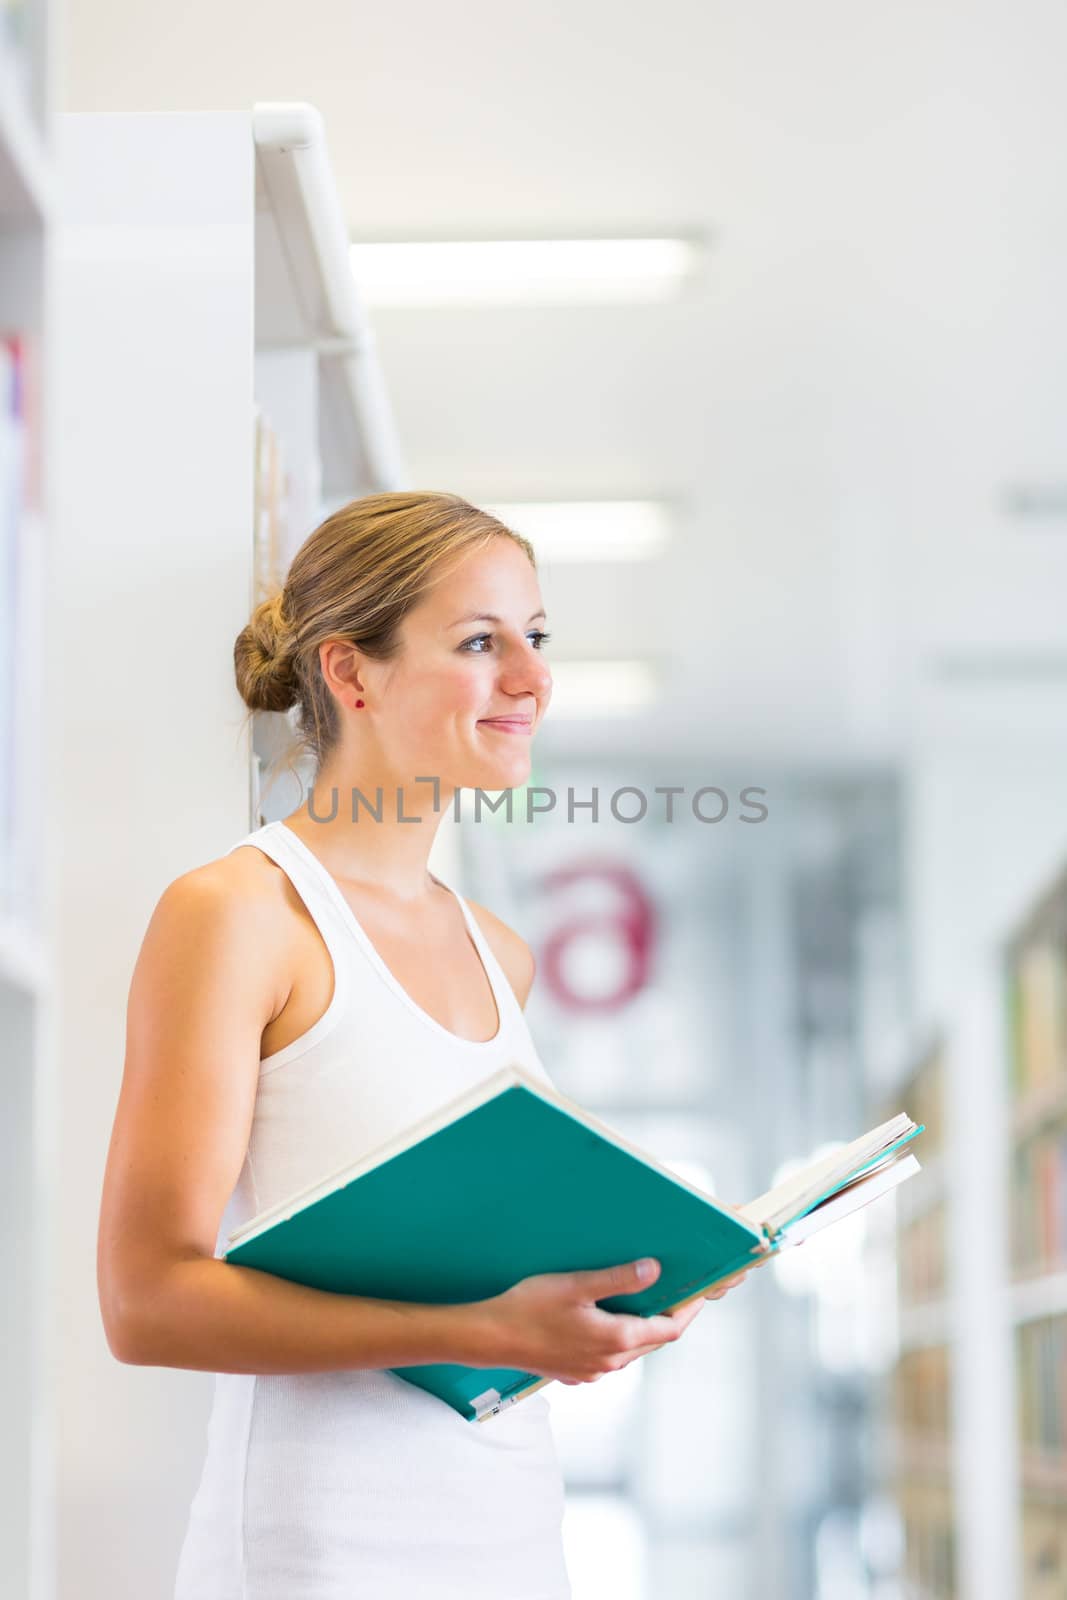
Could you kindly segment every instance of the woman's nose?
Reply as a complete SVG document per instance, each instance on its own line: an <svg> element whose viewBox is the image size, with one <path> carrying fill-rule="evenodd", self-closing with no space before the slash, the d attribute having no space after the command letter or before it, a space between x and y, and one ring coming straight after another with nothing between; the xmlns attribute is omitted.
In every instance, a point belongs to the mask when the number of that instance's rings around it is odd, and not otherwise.
<svg viewBox="0 0 1067 1600"><path fill-rule="evenodd" d="M525 691L540 696L547 692L553 681L549 663L542 658L536 648L530 647L508 662L502 674L502 687L513 693Z"/></svg>

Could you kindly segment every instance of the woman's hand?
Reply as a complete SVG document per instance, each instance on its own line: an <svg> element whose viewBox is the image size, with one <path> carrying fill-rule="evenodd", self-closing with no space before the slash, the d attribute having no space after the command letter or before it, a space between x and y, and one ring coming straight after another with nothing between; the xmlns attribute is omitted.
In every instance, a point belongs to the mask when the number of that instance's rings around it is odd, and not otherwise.
<svg viewBox="0 0 1067 1600"><path fill-rule="evenodd" d="M638 1277L635 1261L624 1265L588 1271L540 1274L524 1278L506 1291L482 1303L491 1331L489 1345L492 1359L486 1364L516 1367L569 1384L591 1382L678 1338L704 1305L702 1296L670 1313L645 1316L601 1309L595 1302L618 1294L637 1293L653 1284L661 1271L659 1261L649 1278Z"/></svg>
<svg viewBox="0 0 1067 1600"><path fill-rule="evenodd" d="M721 1281L704 1293L703 1298L714 1300L720 1299L741 1281L750 1269L746 1267L737 1273ZM753 1265L757 1264L754 1260Z"/></svg>

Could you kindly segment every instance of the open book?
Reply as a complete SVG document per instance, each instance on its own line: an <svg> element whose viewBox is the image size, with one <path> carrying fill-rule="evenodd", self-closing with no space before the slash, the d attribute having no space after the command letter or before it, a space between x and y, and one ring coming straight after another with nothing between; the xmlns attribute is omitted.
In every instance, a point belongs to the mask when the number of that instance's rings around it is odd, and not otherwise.
<svg viewBox="0 0 1067 1600"><path fill-rule="evenodd" d="M660 1260L661 1274L648 1288L599 1300L601 1308L647 1315L673 1310L773 1252L798 1242L900 1183L920 1167L904 1146L924 1129L902 1113L812 1165L740 1209L725 1204L677 1174L519 1065L509 1064L378 1149L264 1212L230 1234L225 1260L333 1292L430 1304L467 1303L496 1296L529 1275L620 1265L647 1255ZM467 1421L485 1421L552 1380L536 1373L442 1362L388 1369L446 1402Z"/></svg>

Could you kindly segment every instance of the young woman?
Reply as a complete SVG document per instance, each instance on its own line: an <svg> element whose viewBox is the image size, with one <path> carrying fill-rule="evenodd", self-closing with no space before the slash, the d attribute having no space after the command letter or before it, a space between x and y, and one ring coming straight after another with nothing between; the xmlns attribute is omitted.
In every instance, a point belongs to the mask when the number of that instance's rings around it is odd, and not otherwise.
<svg viewBox="0 0 1067 1600"><path fill-rule="evenodd" d="M110 1348L121 1361L207 1370L217 1374L206 1455L179 1562L175 1600L565 1600L571 1594L562 1549L563 1488L543 1391L478 1426L386 1369L434 1360L522 1368L570 1383L593 1382L680 1335L704 1301L648 1319L603 1311L596 1300L645 1286L635 1263L529 1278L485 1302L441 1306L328 1294L220 1260L229 1232L263 1209L369 1151L513 1058L549 1082L522 1015L535 966L524 940L486 909L468 902L426 867L437 824L459 787L499 791L528 781L531 742L551 698L543 604L531 545L484 512L450 494L394 493L357 499L324 521L297 552L281 594L258 606L234 646L238 689L250 709L298 710L317 773L306 804L170 883L156 904L133 975L128 1006L127 1056L102 1197L98 1267L101 1307Z"/></svg>

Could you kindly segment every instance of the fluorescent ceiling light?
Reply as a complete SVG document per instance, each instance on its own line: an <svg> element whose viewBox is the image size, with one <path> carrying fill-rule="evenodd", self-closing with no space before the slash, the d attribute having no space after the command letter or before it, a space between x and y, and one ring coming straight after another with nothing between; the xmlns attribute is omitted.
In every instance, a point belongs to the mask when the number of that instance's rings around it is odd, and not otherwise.
<svg viewBox="0 0 1067 1600"><path fill-rule="evenodd" d="M658 697L658 686L655 673L648 662L635 659L586 661L550 660L553 682L553 690L547 716L551 718L573 719L596 716L619 716L650 707Z"/></svg>
<svg viewBox="0 0 1067 1600"><path fill-rule="evenodd" d="M628 561L649 559L661 554L670 536L668 509L664 502L632 500L606 501L496 502L482 507L533 544L538 559L550 562Z"/></svg>
<svg viewBox="0 0 1067 1600"><path fill-rule="evenodd" d="M680 238L626 238L618 239L547 239L492 241L361 242L350 245L350 260L359 294L366 304L381 306L519 304L631 303L666 299L676 294L684 278L693 271L699 254L697 244Z"/></svg>

